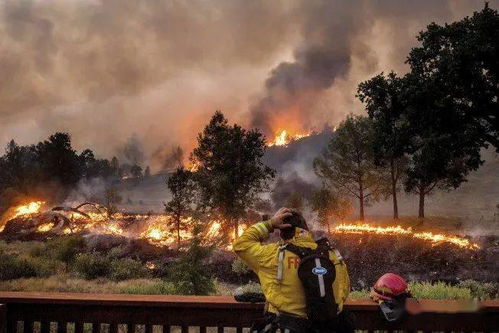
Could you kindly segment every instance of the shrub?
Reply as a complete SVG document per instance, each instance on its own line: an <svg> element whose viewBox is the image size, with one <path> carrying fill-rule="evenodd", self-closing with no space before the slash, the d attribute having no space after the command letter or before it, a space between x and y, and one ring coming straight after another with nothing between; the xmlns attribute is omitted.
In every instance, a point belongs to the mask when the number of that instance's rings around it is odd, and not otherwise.
<svg viewBox="0 0 499 333"><path fill-rule="evenodd" d="M18 258L18 257L0 252L0 280L8 280L22 278L33 277L37 275L37 272L35 266L27 260Z"/></svg>
<svg viewBox="0 0 499 333"><path fill-rule="evenodd" d="M111 266L109 261L107 257L100 255L96 253L86 253L77 255L74 264L74 268L76 272L82 276L87 279L95 279L95 278L108 276L111 272Z"/></svg>
<svg viewBox="0 0 499 333"><path fill-rule="evenodd" d="M499 295L499 284L490 282L484 283L469 279L461 282L457 286L470 289L471 293L475 298L484 299L488 299L497 298Z"/></svg>
<svg viewBox="0 0 499 333"><path fill-rule="evenodd" d="M232 271L238 275L239 276L241 276L249 273L250 271L249 267L239 258L237 258L233 261L232 266Z"/></svg>
<svg viewBox="0 0 499 333"><path fill-rule="evenodd" d="M84 238L80 235L70 235L72 236L67 236L55 238L48 241L47 246L52 257L56 259L64 262L68 264L74 261L78 253L81 253L85 247L85 243Z"/></svg>
<svg viewBox="0 0 499 333"><path fill-rule="evenodd" d="M29 251L29 255L32 257L40 257L46 254L46 245L42 243L38 243L40 244L34 244L32 248Z"/></svg>
<svg viewBox="0 0 499 333"><path fill-rule="evenodd" d="M241 292L244 293L248 293L263 294L263 292L260 284L259 283L249 282L249 283L244 285L240 287Z"/></svg>
<svg viewBox="0 0 499 333"><path fill-rule="evenodd" d="M47 277L64 271L64 265L62 262L42 257L29 257L25 259L35 270L37 277Z"/></svg>
<svg viewBox="0 0 499 333"><path fill-rule="evenodd" d="M147 284L132 286L128 286L120 289L119 291L120 293L131 294L158 295L178 294L174 284L170 282L162 281L151 284Z"/></svg>
<svg viewBox="0 0 499 333"><path fill-rule="evenodd" d="M147 277L150 275L149 272L144 266L141 262L131 259L128 258L124 259L116 259L111 262L111 272L110 277L114 280L120 280L133 279Z"/></svg>
<svg viewBox="0 0 499 333"><path fill-rule="evenodd" d="M409 288L415 298L428 299L468 299L473 298L470 289L457 286L453 286L445 283L446 282L412 282L409 284Z"/></svg>
<svg viewBox="0 0 499 333"><path fill-rule="evenodd" d="M215 283L204 262L210 255L211 249L200 246L199 229L195 226L194 236L187 251L182 256L179 261L171 264L168 274L168 279L175 284L179 294L196 295L206 295L215 292Z"/></svg>

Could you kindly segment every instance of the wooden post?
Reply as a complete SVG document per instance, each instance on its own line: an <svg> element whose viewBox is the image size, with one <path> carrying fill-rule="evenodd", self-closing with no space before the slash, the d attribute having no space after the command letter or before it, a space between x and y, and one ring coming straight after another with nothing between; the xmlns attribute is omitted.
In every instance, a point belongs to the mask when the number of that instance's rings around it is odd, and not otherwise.
<svg viewBox="0 0 499 333"><path fill-rule="evenodd" d="M5 304L0 304L0 333L7 333L7 305Z"/></svg>

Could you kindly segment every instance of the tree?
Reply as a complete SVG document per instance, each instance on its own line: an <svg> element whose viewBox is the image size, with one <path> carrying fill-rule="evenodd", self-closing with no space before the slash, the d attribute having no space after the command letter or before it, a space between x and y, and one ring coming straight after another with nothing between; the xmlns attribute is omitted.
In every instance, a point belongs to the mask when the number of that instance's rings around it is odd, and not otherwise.
<svg viewBox="0 0 499 333"><path fill-rule="evenodd" d="M151 175L150 167L148 166L146 166L146 168L144 172L144 176L145 178L149 178Z"/></svg>
<svg viewBox="0 0 499 333"><path fill-rule="evenodd" d="M138 165L134 165L130 167L130 172L133 178L142 178L143 174L142 173L142 168Z"/></svg>
<svg viewBox="0 0 499 333"><path fill-rule="evenodd" d="M144 155L142 145L137 135L134 133L127 141L124 146L123 149L123 154L128 161L131 165L138 165L140 166L144 159Z"/></svg>
<svg viewBox="0 0 499 333"><path fill-rule="evenodd" d="M374 155L372 147L373 137L373 130L371 120L366 117L349 115L339 126L322 155L314 160L314 172L328 184L332 186L338 191L354 197L359 200L359 219L364 221L364 205L369 201L375 201L379 199L381 195L386 195L386 175L374 164Z"/></svg>
<svg viewBox="0 0 499 333"><path fill-rule="evenodd" d="M274 177L274 170L263 164L262 160L266 147L263 135L257 130L246 130L236 124L230 126L222 113L217 111L197 139L198 145L194 150L191 157L191 163L198 166L195 177L200 193L201 206L222 217L225 222L225 227L233 226L237 238L239 220L244 216L248 208L254 205L258 193L268 189L268 181Z"/></svg>
<svg viewBox="0 0 499 333"><path fill-rule="evenodd" d="M71 139L68 133L56 133L48 138L48 140L38 143L36 147L37 160L39 161L42 173L45 181L55 181L67 188L74 186L79 180L83 174L84 168L81 166L79 157L73 149L71 145Z"/></svg>
<svg viewBox="0 0 499 333"><path fill-rule="evenodd" d="M116 156L112 156L114 157L111 160L110 165L112 172L113 177L117 178L121 178L120 171L120 167L119 162Z"/></svg>
<svg viewBox="0 0 499 333"><path fill-rule="evenodd" d="M328 233L331 233L330 226L330 222L331 218L335 217L340 220L345 219L352 211L352 206L350 201L345 198L341 198L337 193L336 195L331 191L324 187L319 190L315 192L312 197L311 202L312 210L317 213L318 218L319 222L322 226L327 226Z"/></svg>
<svg viewBox="0 0 499 333"><path fill-rule="evenodd" d="M111 217L113 214L117 212L117 204L121 203L122 199L117 189L113 187L110 187L105 190L105 204L107 211L108 217Z"/></svg>
<svg viewBox="0 0 499 333"><path fill-rule="evenodd" d="M200 236L202 228L199 224L194 227L192 240L188 249L183 256L168 269L169 279L176 285L178 294L195 295L207 295L215 291L215 286L210 271L204 261L210 256L212 249L201 246L201 240Z"/></svg>
<svg viewBox="0 0 499 333"><path fill-rule="evenodd" d="M449 121L440 129L448 135L467 135L464 149L476 152L492 143L499 150L499 120L498 116L499 70L499 14L485 3L484 9L479 12L474 12L472 16L453 23L442 26L434 23L430 24L425 31L420 33L418 39L421 45L412 49L407 60L411 68L411 74L417 79L422 79L431 84L439 95L435 102L437 115ZM454 124L461 125L461 131L455 131Z"/></svg>
<svg viewBox="0 0 499 333"><path fill-rule="evenodd" d="M408 124L403 115L404 110L403 79L398 77L392 72L386 76L382 73L366 81L359 84L357 97L366 104L366 108L373 125L373 147L375 162L379 167L388 167L390 175L390 190L393 203L393 216L395 220L399 218L397 198L397 193L399 190L399 181L404 174L407 166L407 159L405 152L407 146L408 134Z"/></svg>
<svg viewBox="0 0 499 333"><path fill-rule="evenodd" d="M177 248L180 249L180 231L187 228L184 218L191 210L191 206L193 202L195 190L195 185L193 181L193 177L191 172L182 167L178 167L174 173L167 179L167 185L172 195L172 199L167 203L165 205L165 212L171 214L171 220L173 221L177 235Z"/></svg>
<svg viewBox="0 0 499 333"><path fill-rule="evenodd" d="M177 147L173 147L171 151L167 156L164 162L164 167L167 168L177 168L183 166L184 156L184 152L182 148L179 146L175 146Z"/></svg>
<svg viewBox="0 0 499 333"><path fill-rule="evenodd" d="M81 166L83 170L82 172L82 176L88 179L93 178L102 178L107 179L113 175L113 171L112 167L110 163L107 159L96 159L93 152L89 149L85 149L79 156Z"/></svg>

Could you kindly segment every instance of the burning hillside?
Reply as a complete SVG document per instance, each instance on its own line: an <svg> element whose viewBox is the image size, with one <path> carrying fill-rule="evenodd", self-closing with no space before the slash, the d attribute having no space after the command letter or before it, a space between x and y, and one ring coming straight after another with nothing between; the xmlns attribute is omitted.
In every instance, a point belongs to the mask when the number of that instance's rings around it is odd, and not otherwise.
<svg viewBox="0 0 499 333"><path fill-rule="evenodd" d="M84 203L76 207L55 207L48 211L42 212L43 202L36 201L15 207L10 210L11 214L2 228L4 237L16 239L41 239L48 235L58 235L79 233L108 234L146 240L154 245L170 247L177 243L185 242L192 238L192 233L190 229L182 228L175 230L171 216L164 214L135 214L118 212L110 215L104 206L92 203ZM399 236L422 240L433 246L441 244L448 244L461 248L471 250L478 250L480 246L463 237L429 232L416 232L409 228L404 228L400 226L390 226L384 227L365 224L341 224L332 229L332 235L352 234L361 236L373 234L391 238ZM220 221L209 220L205 232L205 239L210 243L222 244L224 240L222 236L222 225ZM192 217L187 217L182 220L182 225L192 225L194 221ZM238 230L240 234L246 226L241 224ZM234 239L233 231L228 239Z"/></svg>
<svg viewBox="0 0 499 333"><path fill-rule="evenodd" d="M301 133L291 134L286 130L282 130L278 132L273 140L267 143L267 146L271 147L272 146L286 146L293 141L298 140L302 138L307 137L311 135L311 132Z"/></svg>
<svg viewBox="0 0 499 333"><path fill-rule="evenodd" d="M76 207L55 207L48 211L42 211L43 202L37 201L15 207L10 211L15 212L6 218L6 223L0 227L1 234L4 238L11 239L29 240L36 239L41 240L48 236L65 235L80 233L87 233L109 235L117 235L135 239L143 239L154 245L162 247L174 247L176 242L182 243L192 239L192 233L190 229L181 228L178 232L174 228L171 216L164 214L136 214L119 212L110 215L104 206L92 203L84 203ZM221 233L222 224L216 220L211 220L206 222L205 238L206 242L222 245L226 241ZM182 219L182 225L193 225L194 221L192 217L187 217ZM240 225L239 234L243 231L246 225ZM232 232L229 239L235 239Z"/></svg>

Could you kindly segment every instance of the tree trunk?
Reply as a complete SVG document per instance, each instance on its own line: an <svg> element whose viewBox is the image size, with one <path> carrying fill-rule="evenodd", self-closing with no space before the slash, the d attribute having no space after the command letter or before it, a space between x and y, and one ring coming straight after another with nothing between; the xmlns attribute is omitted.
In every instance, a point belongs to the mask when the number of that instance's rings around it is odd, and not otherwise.
<svg viewBox="0 0 499 333"><path fill-rule="evenodd" d="M362 222L364 219L364 192L363 187L361 182L360 181L359 192L359 218Z"/></svg>
<svg viewBox="0 0 499 333"><path fill-rule="evenodd" d="M177 217L177 250L181 249L180 248L180 240L181 242L180 237L180 218Z"/></svg>
<svg viewBox="0 0 499 333"><path fill-rule="evenodd" d="M395 219L399 219L398 211L397 194L397 189L396 184L397 186L397 181L395 175L395 170L394 161L392 158L390 162L391 172L392 191L393 207L393 218Z"/></svg>
<svg viewBox="0 0 499 333"><path fill-rule="evenodd" d="M328 220L327 223L328 234L331 235L331 232L330 223Z"/></svg>
<svg viewBox="0 0 499 333"><path fill-rule="evenodd" d="M422 224L422 222L424 218L424 208L425 190L423 186L419 187L419 212L418 216Z"/></svg>

